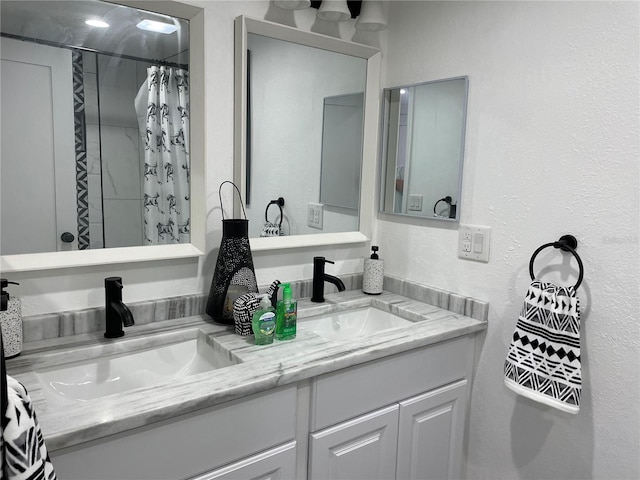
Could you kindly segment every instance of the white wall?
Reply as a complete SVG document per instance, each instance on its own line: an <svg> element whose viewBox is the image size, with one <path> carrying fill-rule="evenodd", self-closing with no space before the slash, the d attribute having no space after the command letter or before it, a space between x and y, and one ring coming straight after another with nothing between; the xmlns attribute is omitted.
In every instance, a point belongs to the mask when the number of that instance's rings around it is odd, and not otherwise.
<svg viewBox="0 0 640 480"><path fill-rule="evenodd" d="M10 289L14 295L22 296L23 315L31 315L100 306L104 304L104 277L122 275L124 286L123 296L125 303L181 295L208 292L214 269L221 237L221 217L217 188L223 180L233 180L234 56L234 19L240 14L295 26L308 31L324 32L350 41L356 34L362 42L377 46L377 39L385 34L355 32L353 19L339 24L317 23L314 10L290 12L279 8L267 1L185 1L205 9L206 141L206 184L207 226L206 255L199 259L187 259L129 264L115 264L106 266L21 273L8 275L11 280L20 282L21 286ZM328 273L339 275L362 271L362 260L369 250L367 245L340 248L310 248L273 252L254 252L253 256L258 283L264 286L276 278L285 281L312 278L312 256L323 255L337 261L328 267ZM224 191L223 196L226 206L231 204L231 192Z"/></svg>
<svg viewBox="0 0 640 480"><path fill-rule="evenodd" d="M399 221L382 214L378 219L375 237L390 274L490 301L489 328L480 351L472 395L467 466L468 479L502 479L639 478L639 291L639 196L638 141L639 3L630 2L393 2L390 7L385 87L467 74L470 78L465 163L462 204L462 223L489 225L493 229L489 264L461 260L456 257L457 228L430 220ZM582 310L583 393L581 411L577 416L561 413L516 396L503 386L502 365L529 280L528 265L531 253L541 244L555 240L567 232L576 235L585 269L585 281L578 291ZM545 278L568 284L575 280L575 263L550 272ZM537 257L536 272L563 261L557 252L546 251Z"/></svg>

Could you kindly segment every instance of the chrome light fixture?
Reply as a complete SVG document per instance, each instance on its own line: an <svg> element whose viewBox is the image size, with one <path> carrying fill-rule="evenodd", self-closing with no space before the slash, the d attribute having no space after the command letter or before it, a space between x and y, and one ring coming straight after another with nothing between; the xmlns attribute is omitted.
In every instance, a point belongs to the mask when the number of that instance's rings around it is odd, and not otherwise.
<svg viewBox="0 0 640 480"><path fill-rule="evenodd" d="M364 31L379 31L387 28L387 23L383 9L382 1L376 0L355 0L351 1L341 0L274 0L274 4L280 8L292 10L297 9L303 9L308 7L317 8L317 17L322 20L332 22L341 22L357 17L355 24L356 29Z"/></svg>

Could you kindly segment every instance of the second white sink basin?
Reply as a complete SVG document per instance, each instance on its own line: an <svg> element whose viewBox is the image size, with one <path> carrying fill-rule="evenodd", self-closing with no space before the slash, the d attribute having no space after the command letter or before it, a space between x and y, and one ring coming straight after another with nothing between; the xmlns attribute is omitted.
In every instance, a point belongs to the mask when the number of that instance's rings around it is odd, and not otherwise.
<svg viewBox="0 0 640 480"><path fill-rule="evenodd" d="M230 359L222 352L215 349L207 343L203 333L194 339L137 350L127 353L79 361L54 367L39 369L35 373L43 389L45 397L49 403L57 404L90 400L146 386L157 385L188 376L233 365L239 362Z"/></svg>
<svg viewBox="0 0 640 480"><path fill-rule="evenodd" d="M351 310L336 312L300 320L300 326L305 329L309 330L326 339L331 340L356 338L398 327L410 326L413 322L390 313L371 307L366 307Z"/></svg>

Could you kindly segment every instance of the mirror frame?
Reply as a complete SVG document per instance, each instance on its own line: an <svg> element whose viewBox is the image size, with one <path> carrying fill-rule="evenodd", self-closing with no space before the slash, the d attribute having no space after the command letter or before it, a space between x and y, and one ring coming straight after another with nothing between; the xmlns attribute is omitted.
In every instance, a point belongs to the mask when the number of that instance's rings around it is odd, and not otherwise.
<svg viewBox="0 0 640 480"><path fill-rule="evenodd" d="M466 133L467 115L469 95L469 75L462 75L460 76L402 85L384 88L382 93L381 112L380 135L379 168L379 191L378 212L385 215L391 215L399 217L406 217L419 219L434 220L456 223L460 223L462 198L464 159L465 161ZM462 125L460 141L461 143L460 156L458 160L459 171L458 174L457 186L458 200L455 218L446 217L431 215L420 215L408 213L400 213L384 211L384 186L387 164L387 159L383 158L385 155L386 143L387 139L385 134L386 124L386 117L388 109L387 93L394 90L444 82L452 80L464 80L464 103L462 115Z"/></svg>
<svg viewBox="0 0 640 480"><path fill-rule="evenodd" d="M205 250L205 219L206 215L205 194L205 167L204 128L205 116L204 101L200 102L191 102L190 118L192 127L190 133L191 165L191 244L180 244L107 248L88 250L64 251L0 256L0 270L4 273L92 266L97 265L151 261L202 256ZM118 0L113 3L186 19L190 21L190 91L194 97L204 99L205 88L204 69L204 9L189 5L167 0L155 1Z"/></svg>
<svg viewBox="0 0 640 480"><path fill-rule="evenodd" d="M251 250L256 251L356 243L362 243L370 240L375 207L378 121L380 94L381 53L379 49L262 20L240 16L235 19L235 84L234 92L235 100L234 133L234 181L241 191L242 199L246 198L246 145L247 133L246 129L247 111L247 37L249 33L265 36L298 44L367 59L366 86L364 104L363 141L359 211L359 230L351 232L311 234L278 237L250 238ZM239 203L234 198L234 215L240 219L241 211Z"/></svg>

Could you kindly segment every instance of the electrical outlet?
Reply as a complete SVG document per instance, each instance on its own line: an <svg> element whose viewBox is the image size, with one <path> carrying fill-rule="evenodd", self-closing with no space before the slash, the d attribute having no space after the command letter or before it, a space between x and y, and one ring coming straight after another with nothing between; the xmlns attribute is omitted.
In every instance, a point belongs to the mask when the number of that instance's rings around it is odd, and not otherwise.
<svg viewBox="0 0 640 480"><path fill-rule="evenodd" d="M464 225L461 224L459 228L459 234L458 257L460 258L484 262L489 262L490 232L490 226Z"/></svg>
<svg viewBox="0 0 640 480"><path fill-rule="evenodd" d="M308 226L314 228L319 229L323 229L323 204L315 203L308 203Z"/></svg>

